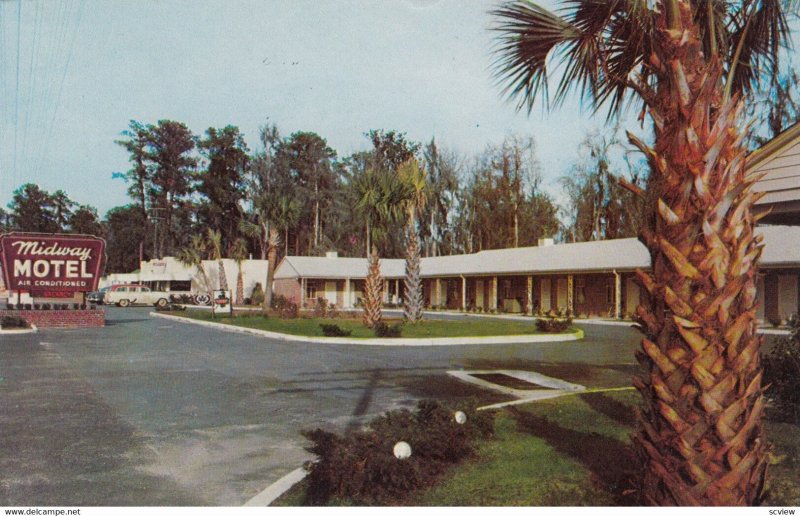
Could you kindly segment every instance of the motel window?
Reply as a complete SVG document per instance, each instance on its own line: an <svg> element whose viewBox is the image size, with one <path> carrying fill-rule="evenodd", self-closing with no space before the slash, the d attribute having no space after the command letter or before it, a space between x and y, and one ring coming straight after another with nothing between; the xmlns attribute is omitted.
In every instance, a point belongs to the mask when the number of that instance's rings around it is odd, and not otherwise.
<svg viewBox="0 0 800 516"><path fill-rule="evenodd" d="M317 295L317 289L316 285L307 285L306 290L306 298L311 300L316 299Z"/></svg>
<svg viewBox="0 0 800 516"><path fill-rule="evenodd" d="M174 291L191 291L191 281L171 281L169 290Z"/></svg>
<svg viewBox="0 0 800 516"><path fill-rule="evenodd" d="M509 299L513 297L512 288L512 281L510 280L503 280L503 298L505 299Z"/></svg>

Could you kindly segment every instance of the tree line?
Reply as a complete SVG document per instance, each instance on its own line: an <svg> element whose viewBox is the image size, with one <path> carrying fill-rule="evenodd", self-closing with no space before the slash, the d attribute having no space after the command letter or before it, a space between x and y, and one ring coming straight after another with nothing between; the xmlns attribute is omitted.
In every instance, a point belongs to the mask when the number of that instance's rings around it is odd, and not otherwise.
<svg viewBox="0 0 800 516"><path fill-rule="evenodd" d="M533 137L511 136L471 157L462 156L431 139L427 144L413 141L395 130L371 130L365 133L370 149L341 157L321 135L300 130L285 137L273 122L261 126L256 150L250 149L238 127L211 128L196 136L184 123L163 119L151 125L133 120L115 143L128 151L130 169L112 175L125 182L131 203L111 208L101 220L95 208L72 201L64 191L48 192L32 182L18 187L6 211L0 208L0 230L81 233L103 236L108 241L108 272L125 272L138 269L140 259L175 255L191 245L193 235L206 235L209 230L220 234L222 254L228 255L235 246L238 254L267 260L271 249L278 255L319 255L334 249L344 256L367 256L374 245L382 258L403 257L406 252L409 198L415 203L413 227L418 236L421 257L476 252L480 250L535 245L540 237L554 237L566 240L603 238L611 232L587 235L570 227L582 223L583 214L562 224L558 204L542 187L542 177ZM585 189L596 188L595 173L601 162L591 156L579 164L585 174L570 184ZM584 202L584 194L569 195L570 203ZM633 236L633 226L613 235ZM596 202L608 204L604 193ZM614 174L605 163L603 173ZM574 212L572 205L561 212Z"/></svg>

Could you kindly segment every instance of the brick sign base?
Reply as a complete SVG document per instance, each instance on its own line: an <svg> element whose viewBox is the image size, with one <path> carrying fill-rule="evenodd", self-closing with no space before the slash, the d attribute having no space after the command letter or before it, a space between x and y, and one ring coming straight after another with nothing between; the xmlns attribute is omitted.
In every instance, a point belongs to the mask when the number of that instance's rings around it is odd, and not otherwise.
<svg viewBox="0 0 800 516"><path fill-rule="evenodd" d="M25 319L29 324L33 324L39 328L70 328L93 327L105 327L105 311L101 309L94 310L0 310L0 317L7 316L16 316Z"/></svg>

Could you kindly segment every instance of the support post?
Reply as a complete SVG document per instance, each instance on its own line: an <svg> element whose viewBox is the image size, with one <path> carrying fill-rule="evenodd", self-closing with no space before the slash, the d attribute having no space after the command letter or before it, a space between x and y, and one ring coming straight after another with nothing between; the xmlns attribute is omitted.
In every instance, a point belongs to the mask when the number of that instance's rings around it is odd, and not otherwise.
<svg viewBox="0 0 800 516"><path fill-rule="evenodd" d="M462 282L462 304L461 302L462 307L462 311L466 312L467 310L467 301L466 297L467 291L467 286L466 279L463 275L461 276Z"/></svg>
<svg viewBox="0 0 800 516"><path fill-rule="evenodd" d="M400 302L399 289L400 285L400 281L401 280L397 279L395 281L395 302L399 303Z"/></svg>
<svg viewBox="0 0 800 516"><path fill-rule="evenodd" d="M527 297L526 314L529 315L533 315L533 276L527 276L527 289L526 293Z"/></svg>
<svg viewBox="0 0 800 516"><path fill-rule="evenodd" d="M349 308L353 307L351 291L351 283L350 278L345 278L345 294L344 307Z"/></svg>
<svg viewBox="0 0 800 516"><path fill-rule="evenodd" d="M570 315L574 317L574 279L572 274L567 275L567 309Z"/></svg>
<svg viewBox="0 0 800 516"><path fill-rule="evenodd" d="M497 310L498 306L498 280L497 276L492 276L491 292L490 305L490 309Z"/></svg>
<svg viewBox="0 0 800 516"><path fill-rule="evenodd" d="M438 306L437 307L441 305L441 280L440 278L436 278L435 283L435 301L434 306Z"/></svg>
<svg viewBox="0 0 800 516"><path fill-rule="evenodd" d="M614 312L614 316L617 320L621 318L622 292L621 274L614 270L614 279L615 283L614 287L615 301Z"/></svg>

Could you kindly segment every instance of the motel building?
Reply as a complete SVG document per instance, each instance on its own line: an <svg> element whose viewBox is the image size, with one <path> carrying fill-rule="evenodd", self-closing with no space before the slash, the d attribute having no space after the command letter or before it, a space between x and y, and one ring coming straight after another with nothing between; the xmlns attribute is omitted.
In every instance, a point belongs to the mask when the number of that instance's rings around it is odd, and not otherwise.
<svg viewBox="0 0 800 516"><path fill-rule="evenodd" d="M633 314L642 294L634 279L636 269L650 269L650 257L644 245L634 238L557 245L550 239L541 239L538 246L484 251L472 254L422 258L421 265L425 303L427 308L496 313L512 313L533 315L552 311L568 311L579 317L625 318ZM789 129L750 155L748 165L752 173L767 173L754 189L767 192L755 207L756 211L769 213L761 220L757 233L763 234L765 247L761 257L758 281L759 319L766 322L783 321L797 312L800 287L800 123ZM367 271L367 258L341 258L334 252L323 257L287 256L279 263L274 276L273 291L309 308L319 297L343 309L355 308L361 305ZM403 303L404 259L382 259L381 272L384 279L384 301L389 304Z"/></svg>

